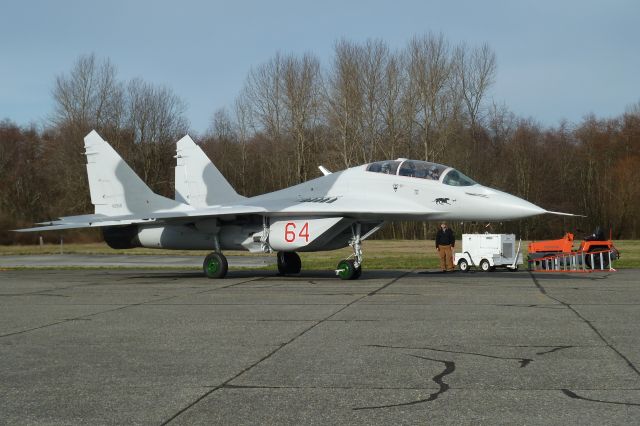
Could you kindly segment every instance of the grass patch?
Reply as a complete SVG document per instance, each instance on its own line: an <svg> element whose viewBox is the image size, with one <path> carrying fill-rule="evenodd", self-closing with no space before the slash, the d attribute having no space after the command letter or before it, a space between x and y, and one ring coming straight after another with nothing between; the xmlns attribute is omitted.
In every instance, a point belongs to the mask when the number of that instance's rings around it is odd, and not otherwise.
<svg viewBox="0 0 640 426"><path fill-rule="evenodd" d="M364 267L368 269L429 269L438 268L439 262L433 241L393 240L368 240L363 243L364 261ZM208 252L204 251L170 250L140 248L125 250L113 250L103 243L91 243L89 244L65 244L62 249L63 254L116 254L139 255L158 255L179 256L190 255L204 258ZM326 252L300 253L304 269L331 269L335 268L339 260L349 257L353 252L348 246L347 248ZM615 268L640 268L640 240L622 240L614 243L621 253L621 258L614 263ZM42 246L29 245L0 246L0 255L27 255L60 254L62 248L58 245L46 244ZM227 256L253 256L255 255L244 251L224 251ZM523 241L522 245L525 259L527 243ZM274 269L273 265L260 267L254 269Z"/></svg>
<svg viewBox="0 0 640 426"><path fill-rule="evenodd" d="M620 259L614 262L614 268L640 268L640 240L621 240L614 243L616 247L620 252L621 256Z"/></svg>

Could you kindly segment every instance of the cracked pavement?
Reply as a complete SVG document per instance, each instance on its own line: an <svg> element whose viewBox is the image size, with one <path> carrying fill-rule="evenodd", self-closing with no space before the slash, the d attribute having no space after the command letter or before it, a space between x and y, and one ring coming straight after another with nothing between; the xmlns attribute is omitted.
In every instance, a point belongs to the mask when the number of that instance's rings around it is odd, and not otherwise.
<svg viewBox="0 0 640 426"><path fill-rule="evenodd" d="M418 271L364 271L361 281L342 281L325 271L304 271L300 276L280 277L270 272L232 271L226 280L207 280L197 272L133 270L0 270L0 424L57 423L209 424L320 423L380 424L397 423L473 424L637 424L640 417L640 290L636 270L594 274L537 274L513 272L435 274Z"/></svg>

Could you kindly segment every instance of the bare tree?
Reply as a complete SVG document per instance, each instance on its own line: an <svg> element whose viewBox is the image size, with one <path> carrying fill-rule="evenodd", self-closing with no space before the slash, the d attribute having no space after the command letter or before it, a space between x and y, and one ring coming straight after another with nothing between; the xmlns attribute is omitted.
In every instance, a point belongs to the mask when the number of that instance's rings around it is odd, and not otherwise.
<svg viewBox="0 0 640 426"><path fill-rule="evenodd" d="M244 90L241 95L235 101L236 132L240 149L240 167L241 171L240 188L239 187L240 193L244 194L248 193L247 177L248 173L249 151L249 145L252 129L255 128L252 118L250 107Z"/></svg>
<svg viewBox="0 0 640 426"><path fill-rule="evenodd" d="M214 114L210 131L213 137L220 140L231 141L235 140L235 132L234 125L228 112L225 108L222 108L217 110Z"/></svg>
<svg viewBox="0 0 640 426"><path fill-rule="evenodd" d="M173 154L173 143L188 132L188 122L184 115L186 107L183 101L169 89L165 87L157 87L138 79L133 79L127 87L127 130L132 133L135 150L138 154L134 159L134 167L151 188L163 193L171 194L171 166Z"/></svg>
<svg viewBox="0 0 640 426"><path fill-rule="evenodd" d="M411 126L413 119L413 113L407 120L406 107L404 100L408 90L407 86L408 80L406 70L404 66L403 56L399 54L390 54L384 68L384 82L380 98L381 112L381 132L379 145L382 156L386 158L396 158L401 148L401 144L407 141L407 137L411 132Z"/></svg>
<svg viewBox="0 0 640 426"><path fill-rule="evenodd" d="M385 93L386 78L387 68L390 58L389 47L381 40L367 40L359 49L358 59L360 72L358 74L361 80L363 95L362 128L360 134L362 135L361 146L362 154L361 158L363 162L371 162L375 156L382 142L381 138L383 133L384 119L383 102L382 98Z"/></svg>
<svg viewBox="0 0 640 426"><path fill-rule="evenodd" d="M359 50L356 44L343 39L336 43L334 62L328 78L325 90L326 108L326 117L336 141L336 150L339 154L343 166L347 168L358 161L359 141L363 139L360 133L364 99L362 84L359 74L360 70L358 60Z"/></svg>
<svg viewBox="0 0 640 426"><path fill-rule="evenodd" d="M98 64L95 54L80 56L69 75L63 74L56 77L52 93L54 101L54 111L51 117L53 125L59 127L70 127L82 134L91 128L100 129L118 127L122 122L124 93L122 84L116 80L116 68L107 59Z"/></svg>
<svg viewBox="0 0 640 426"><path fill-rule="evenodd" d="M87 194L87 181L77 176L84 176L83 137L92 129L96 129L106 136L113 136L122 123L124 106L123 85L116 80L116 68L107 60L100 62L92 54L80 56L69 73L57 76L52 91L54 110L50 118L50 122L53 128L55 148L49 152L51 163L56 165L57 178L67 190L60 194L65 208L80 210L87 209L89 205L89 197L80 198L75 194Z"/></svg>
<svg viewBox="0 0 640 426"><path fill-rule="evenodd" d="M315 140L314 131L320 119L321 91L322 83L319 60L311 54L306 54L301 57L291 55L283 56L279 54L266 63L250 71L243 93L242 105L237 105L237 110L242 116L242 120L257 125L257 130L263 131L272 143L272 147L280 154L275 158L289 162L282 162L281 170L291 170L286 183L296 183L306 179L308 175L307 158Z"/></svg>
<svg viewBox="0 0 640 426"><path fill-rule="evenodd" d="M469 126L472 144L472 149L469 153L474 157L479 157L478 132L481 104L486 94L488 89L493 83L496 71L496 59L495 54L491 48L486 43L478 47L470 49L464 44L459 45L455 51L454 67L461 94L469 120Z"/></svg>
<svg viewBox="0 0 640 426"><path fill-rule="evenodd" d="M278 53L269 61L251 70L246 81L244 91L251 112L252 120L255 124L256 130L264 136L269 154L260 158L261 164L269 174L273 176L272 180L278 188L297 182L297 170L290 166L294 161L295 152L287 134L287 123L290 123L291 117L285 103L284 73L287 59Z"/></svg>
<svg viewBox="0 0 640 426"><path fill-rule="evenodd" d="M244 92L251 108L251 112L257 123L272 141L278 141L282 138L283 132L283 124L287 119L284 109L282 91L282 77L284 65L282 56L278 53L272 60L256 68L252 68L249 73L245 86Z"/></svg>
<svg viewBox="0 0 640 426"><path fill-rule="evenodd" d="M46 176L41 169L41 161L43 156L42 141L40 136L34 127L26 129L21 129L9 121L1 121L0 126L0 220L9 217L15 218L22 223L37 218L38 215L42 216L48 209L48 195L46 189Z"/></svg>
<svg viewBox="0 0 640 426"><path fill-rule="evenodd" d="M453 66L450 47L442 35L427 34L421 37L415 37L410 41L407 54L410 80L410 85L408 102L413 106L415 112L414 121L418 128L419 133L418 138L423 146L424 158L430 161L438 161L447 147L446 122L452 118L457 106L457 102L453 74Z"/></svg>
<svg viewBox="0 0 640 426"><path fill-rule="evenodd" d="M315 127L319 121L321 84L320 66L318 59L307 53L301 59L290 55L284 60L283 81L283 104L288 120L285 124L289 138L293 141L295 154L296 180L300 182L307 179L308 173L307 158L311 145L314 140L312 136Z"/></svg>

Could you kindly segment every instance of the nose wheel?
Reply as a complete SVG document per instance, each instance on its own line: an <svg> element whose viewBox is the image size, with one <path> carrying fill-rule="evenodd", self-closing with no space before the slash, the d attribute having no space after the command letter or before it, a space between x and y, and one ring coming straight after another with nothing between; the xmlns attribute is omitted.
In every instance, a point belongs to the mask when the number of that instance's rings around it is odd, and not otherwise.
<svg viewBox="0 0 640 426"><path fill-rule="evenodd" d="M342 259L338 264L336 270L337 275L343 280L353 280L357 279L361 276L362 270L361 264L356 267L354 259Z"/></svg>

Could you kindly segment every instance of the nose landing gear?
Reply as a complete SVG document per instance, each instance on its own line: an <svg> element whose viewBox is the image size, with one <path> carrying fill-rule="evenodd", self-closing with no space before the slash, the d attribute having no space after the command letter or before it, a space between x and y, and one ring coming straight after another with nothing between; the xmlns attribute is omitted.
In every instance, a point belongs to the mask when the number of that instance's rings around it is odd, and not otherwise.
<svg viewBox="0 0 640 426"><path fill-rule="evenodd" d="M352 238L350 239L349 244L353 249L354 253L346 259L341 260L338 264L335 273L343 280L352 280L360 278L362 271L363 254L362 249L362 242L371 235L380 229L384 224L384 222L380 223L375 226L363 236L361 236L362 227L361 223L357 222L352 225Z"/></svg>

